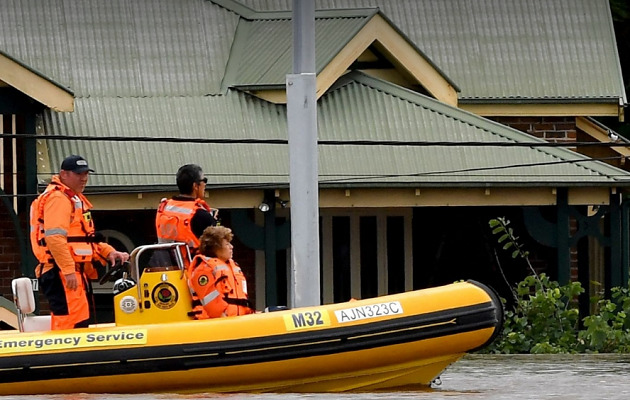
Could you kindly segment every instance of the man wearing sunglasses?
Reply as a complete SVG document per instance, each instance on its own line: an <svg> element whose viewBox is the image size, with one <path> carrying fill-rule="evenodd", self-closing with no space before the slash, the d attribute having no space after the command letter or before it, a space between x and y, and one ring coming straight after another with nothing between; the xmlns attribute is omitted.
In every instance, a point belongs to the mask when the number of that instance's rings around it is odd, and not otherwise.
<svg viewBox="0 0 630 400"><path fill-rule="evenodd" d="M195 164L187 164L180 167L176 175L176 182L179 190L179 194L170 199L162 199L157 211L156 224L158 243L183 242L187 244L193 257L197 252L200 244L199 238L207 226L216 226L218 210L212 208L205 202L204 197L207 180L201 167ZM195 293L191 289L193 300L192 316L197 319L204 319L208 317ZM190 267L188 257L183 257L186 269ZM190 271L186 272L190 277Z"/></svg>
<svg viewBox="0 0 630 400"><path fill-rule="evenodd" d="M179 168L176 177L176 182L179 190L179 194L170 199L163 198L157 210L156 221L157 238L159 243L178 242L185 242L189 247L193 256L194 256L199 246L199 238L206 227L217 225L217 219L218 210L212 208L204 201L204 196L207 180L201 167L195 164L187 164Z"/></svg>

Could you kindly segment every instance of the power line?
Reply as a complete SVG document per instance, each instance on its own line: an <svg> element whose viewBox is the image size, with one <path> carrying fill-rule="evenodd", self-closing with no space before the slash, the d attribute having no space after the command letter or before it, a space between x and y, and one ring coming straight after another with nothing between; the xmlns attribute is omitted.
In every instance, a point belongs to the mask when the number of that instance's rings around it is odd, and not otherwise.
<svg viewBox="0 0 630 400"><path fill-rule="evenodd" d="M320 174L321 179L319 183L327 184L342 183L350 183L372 179L381 179L440 176L445 177L451 176L461 178L464 173L466 177L488 177L490 174L470 174L470 172L495 171L518 168L542 167L573 163L574 164L619 159L619 157L604 157L595 159L584 159L553 161L542 163L529 163L445 170L431 171L403 174ZM235 189L255 189L274 188L286 186L286 182L281 183L243 183L221 184L212 185L210 190ZM207 176L271 177L280 177L288 179L288 174L281 173L275 174L259 174L203 173ZM109 176L173 176L173 174L142 173L136 174L132 173L118 174L96 173L92 175ZM120 194L129 194L139 191L123 190L109 190L89 191L89 195ZM527 178L542 177L548 178L553 177L566 178L572 176L580 177L582 175L538 174L527 174ZM28 193L24 194L2 194L0 197L16 198L37 196L39 193ZM144 193L159 193L170 190L164 187L152 189L143 186L140 191ZM496 177L508 177L513 178L512 174L495 174L489 176ZM628 178L624 173L619 175L605 175L612 178L618 177ZM335 177L329 179L325 177Z"/></svg>
<svg viewBox="0 0 630 400"><path fill-rule="evenodd" d="M557 147L606 147L610 148L623 147L630 147L630 142L623 141L599 142L522 142L508 141L504 142L474 141L453 142L449 141L406 141L384 140L318 140L318 145L353 146L381 146L446 147L458 146L467 147L525 147L534 148ZM78 136L56 135L16 134L2 134L0 138L13 139L38 139L72 141L98 141L121 142L152 142L198 144L257 144L284 145L288 144L288 139L219 138L192 138L170 137L130 136Z"/></svg>
<svg viewBox="0 0 630 400"><path fill-rule="evenodd" d="M434 176L447 176L451 174L458 177L466 176L467 177L487 177L489 174L469 174L469 172L494 171L518 168L523 168L540 167L567 164L575 164L594 161L601 161L613 159L618 159L618 157L607 157L603 158L582 160L567 160L538 163L530 163L507 165L469 168L423 172L406 174L378 175L373 175L369 176L365 175L358 175L351 177L341 179L326 181L326 183L339 182L343 180L362 179L392 178ZM540 174L531 174L527 173L526 177L568 177L568 175ZM625 178L625 180L630 181L630 178L624 174L618 175L605 175L613 178L617 176ZM501 175L492 173L491 177L499 177L504 176L509 177L513 177L512 173ZM579 177L580 175L571 175ZM462 175L464 173L467 175Z"/></svg>
<svg viewBox="0 0 630 400"><path fill-rule="evenodd" d="M573 164L619 160L626 157L615 156L594 158L565 160L544 162L515 164L492 166L445 170L430 171L407 174L381 175L349 174L338 173L324 174L319 174L320 177L333 176L362 177L398 177L458 174L472 172L502 170L508 169L549 166L567 164ZM204 171L204 175L210 177L288 177L288 173L216 173ZM174 177L174 173L107 173L97 172L89 175L93 176L111 176L134 177ZM528 174L528 176L568 176L565 174ZM613 175L606 176L617 176L628 177L625 174ZM16 172L11 175L17 175L20 174ZM499 176L497 173L492 176Z"/></svg>
<svg viewBox="0 0 630 400"><path fill-rule="evenodd" d="M566 160L536 163L530 163L432 171L404 174L320 174L320 183L349 183L374 179L381 179L440 176L446 177L450 174L460 178L464 173L469 177L488 177L490 174L471 174L471 172L494 171L518 168L526 168L574 163L573 164L614 160L621 161L627 157L620 155L618 156ZM476 142L472 141L464 142L399 141L355 140L344 141L334 140L319 140L319 145L390 146L424 146L429 147L440 146L449 147L453 146L468 147L527 147L531 148L546 147L629 147L630 143L626 142L621 143L617 142L604 143L600 142L564 142L560 143L542 142ZM82 136L15 134L14 134L2 134L0 138L65 140L96 141L124 141L198 143L219 144L260 144L281 145L288 144L288 140L280 139L223 139L159 137L130 137L110 136L104 137ZM236 183L212 185L213 190L229 189L266 188L282 186L287 183ZM255 173L219 173L205 172L208 177L277 177L289 179L287 173L267 173L263 174ZM95 176L160 177L173 177L174 173L94 173ZM114 194L133 193L132 191L121 189L89 192L91 194ZM163 187L153 189L142 187L142 193L163 192L170 189ZM541 174L527 174L528 177L568 177L567 175ZM29 197L36 196L37 192L30 194L4 194L0 197ZM508 174L492 174L491 177L512 176ZM627 175L605 175L613 178L617 176L624 177ZM20 174L16 172L4 175L15 175Z"/></svg>

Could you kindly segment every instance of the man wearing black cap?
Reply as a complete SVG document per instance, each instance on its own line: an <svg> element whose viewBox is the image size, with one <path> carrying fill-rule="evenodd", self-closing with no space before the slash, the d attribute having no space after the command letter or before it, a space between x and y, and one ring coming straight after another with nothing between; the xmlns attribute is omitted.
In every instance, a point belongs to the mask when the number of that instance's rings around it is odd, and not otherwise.
<svg viewBox="0 0 630 400"><path fill-rule="evenodd" d="M96 270L93 266L92 261L108 261L113 265L116 261L125 262L129 257L128 253L116 251L111 245L97 241L90 211L92 205L82 193L87 185L89 173L94 172L83 157L76 155L70 155L63 160L59 174L54 176L51 183L46 189L31 205L31 244L34 253L39 262L35 272L39 280L41 290L48 300L52 316L51 329L69 329L88 326L90 314L87 292L87 280L97 278Z"/></svg>

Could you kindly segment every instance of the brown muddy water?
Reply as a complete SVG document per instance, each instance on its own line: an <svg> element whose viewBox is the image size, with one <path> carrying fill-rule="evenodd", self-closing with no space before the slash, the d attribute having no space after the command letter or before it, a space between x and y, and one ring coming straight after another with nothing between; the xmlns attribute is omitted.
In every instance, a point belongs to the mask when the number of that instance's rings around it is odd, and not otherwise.
<svg viewBox="0 0 630 400"><path fill-rule="evenodd" d="M315 394L196 394L192 395L160 394L115 395L109 394L88 395L84 394L39 396L0 396L0 400L168 400L216 399L221 400L375 400L410 399L453 400L457 399L512 400L530 399L581 400L617 399L630 400L630 354L618 355L469 355L449 367L440 377L441 384L435 384L431 389L365 393ZM112 387L116 385L115 378L112 378Z"/></svg>

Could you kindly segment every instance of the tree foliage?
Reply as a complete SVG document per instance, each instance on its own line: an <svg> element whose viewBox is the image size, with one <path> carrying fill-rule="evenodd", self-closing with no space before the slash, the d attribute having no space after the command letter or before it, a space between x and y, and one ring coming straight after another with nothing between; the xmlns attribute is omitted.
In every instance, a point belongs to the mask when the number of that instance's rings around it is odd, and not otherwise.
<svg viewBox="0 0 630 400"><path fill-rule="evenodd" d="M517 237L509 226L509 221L504 218L497 218L489 221L489 225L501 249L505 251L510 251L513 258L521 257L527 261L532 273L520 282L513 289L515 300L513 307L505 310L505 320L502 333L484 352L499 353L551 353L626 352L630 351L630 291L626 288L613 288L610 300L595 296L592 301L596 306L596 312L581 319L579 313L576 299L584 290L578 281L563 285L551 280L544 274L537 275L527 259L528 253L518 241Z"/></svg>

